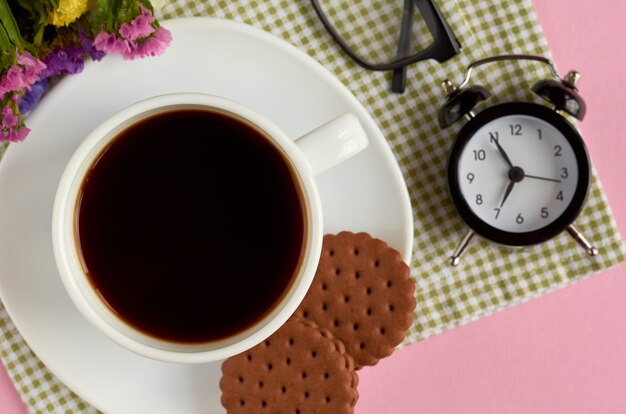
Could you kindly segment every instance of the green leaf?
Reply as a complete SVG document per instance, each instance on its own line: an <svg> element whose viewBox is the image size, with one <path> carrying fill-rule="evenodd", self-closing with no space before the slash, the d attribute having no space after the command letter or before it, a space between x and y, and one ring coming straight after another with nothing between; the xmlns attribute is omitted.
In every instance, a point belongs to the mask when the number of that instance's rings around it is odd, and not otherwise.
<svg viewBox="0 0 626 414"><path fill-rule="evenodd" d="M35 32L33 39L33 44L37 46L41 45L43 41L43 38L45 26L44 24L39 24L38 27L37 32Z"/></svg>
<svg viewBox="0 0 626 414"><path fill-rule="evenodd" d="M19 28L11 10L6 0L0 0L0 24L8 37L8 38L15 48L16 47L22 44L22 38L20 34ZM11 50L10 49L3 49L5 50Z"/></svg>

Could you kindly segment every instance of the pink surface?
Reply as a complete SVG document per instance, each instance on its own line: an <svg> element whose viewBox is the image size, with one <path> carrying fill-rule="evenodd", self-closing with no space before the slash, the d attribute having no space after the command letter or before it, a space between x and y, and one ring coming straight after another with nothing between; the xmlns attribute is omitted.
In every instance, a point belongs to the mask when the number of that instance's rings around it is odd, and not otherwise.
<svg viewBox="0 0 626 414"><path fill-rule="evenodd" d="M403 413L570 413L626 413L626 264L615 269L525 304L406 348L379 363L376 367L362 370L359 390L361 395L357 408L358 414ZM602 181L622 233L626 235L626 192L623 187L626 171L626 136L623 125L626 102L626 24L626 2L611 0L579 1L557 0L533 0L558 66L563 71L574 68L582 73L581 91L588 104L588 114L582 126L593 161ZM4 369L0 365L0 414L22 414L26 412Z"/></svg>

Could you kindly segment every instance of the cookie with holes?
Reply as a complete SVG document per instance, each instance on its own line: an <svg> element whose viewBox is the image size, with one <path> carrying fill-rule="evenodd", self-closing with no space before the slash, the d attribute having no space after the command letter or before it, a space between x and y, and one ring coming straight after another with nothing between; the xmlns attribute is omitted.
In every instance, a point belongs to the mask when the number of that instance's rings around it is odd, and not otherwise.
<svg viewBox="0 0 626 414"><path fill-rule="evenodd" d="M414 283L410 276L409 268L404 262L399 252L387 245L384 241L372 237L366 233L342 232L336 235L328 235L324 237L321 257L314 280L305 298L294 315L317 323L320 327L329 329L334 336L344 342L347 351L354 359L357 369L367 365L374 365L382 358L391 354L395 348L404 338L413 320L413 314L416 304L414 297Z"/></svg>
<svg viewBox="0 0 626 414"><path fill-rule="evenodd" d="M220 383L222 393L221 402L229 414L248 413L266 413L270 414L294 413L298 414L315 413L353 413L358 396L357 388L358 378L355 372L353 359L346 352L342 342L334 338L328 330L320 329L315 323L297 318L292 318L269 338L252 349L228 359L222 365L222 377Z"/></svg>

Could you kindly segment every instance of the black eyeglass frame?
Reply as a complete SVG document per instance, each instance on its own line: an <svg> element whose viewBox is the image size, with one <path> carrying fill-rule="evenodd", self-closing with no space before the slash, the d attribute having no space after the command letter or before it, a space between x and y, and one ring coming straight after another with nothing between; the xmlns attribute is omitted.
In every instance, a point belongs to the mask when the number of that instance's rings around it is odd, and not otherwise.
<svg viewBox="0 0 626 414"><path fill-rule="evenodd" d="M367 70L378 71L385 71L401 69L413 63L424 60L433 59L440 63L442 63L455 56L460 52L461 46L459 42L434 0L409 0L405 1L400 38L399 51L408 49L407 45L410 38L407 34L410 32L413 21L412 16L413 8L406 5L412 1L419 11L434 40L429 46L417 53L410 56L399 58L393 62L382 64L373 64L365 61L355 54L335 29L323 11L317 0L311 0L314 9L325 28L345 53L356 63ZM397 91L394 85L394 91L402 92L404 88L402 84L402 90ZM410 13L411 18L406 17Z"/></svg>

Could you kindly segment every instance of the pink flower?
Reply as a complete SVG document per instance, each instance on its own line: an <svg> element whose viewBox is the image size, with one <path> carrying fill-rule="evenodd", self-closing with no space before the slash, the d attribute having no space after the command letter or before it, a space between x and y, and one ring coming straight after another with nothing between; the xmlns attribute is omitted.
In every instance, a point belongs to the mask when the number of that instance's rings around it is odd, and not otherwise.
<svg viewBox="0 0 626 414"><path fill-rule="evenodd" d="M155 32L154 36L148 38L137 46L136 57L156 56L162 54L171 42L172 38L171 33L167 30L161 27L159 27Z"/></svg>
<svg viewBox="0 0 626 414"><path fill-rule="evenodd" d="M148 36L155 31L154 27L150 23L154 20L153 16L151 19L143 14L141 14L131 21L131 23L126 23L122 24L119 30L120 35L125 39L132 40L136 40Z"/></svg>
<svg viewBox="0 0 626 414"><path fill-rule="evenodd" d="M171 33L168 30L161 27L155 29L152 25L155 19L151 11L141 3L138 4L142 14L137 16L129 23L123 23L117 33L110 33L103 31L99 32L94 41L94 46L96 50L107 53L117 53L121 54L123 58L127 60L149 56L154 56L162 54L172 41Z"/></svg>
<svg viewBox="0 0 626 414"><path fill-rule="evenodd" d="M98 50L108 53L113 52L117 52L116 48L117 38L114 33L109 33L104 31L100 31L94 40L94 47Z"/></svg>
<svg viewBox="0 0 626 414"><path fill-rule="evenodd" d="M7 104L2 110L2 127L7 129L12 128L18 125L18 118L10 107Z"/></svg>
<svg viewBox="0 0 626 414"><path fill-rule="evenodd" d="M101 32L95 37L94 45L97 50L108 53L118 53L122 55L124 59L130 60L137 58L142 58L148 56L156 56L162 54L172 41L171 33L163 27L160 27L149 36L141 39L137 42L129 39L124 39L118 38L114 33Z"/></svg>
<svg viewBox="0 0 626 414"><path fill-rule="evenodd" d="M39 73L47 66L42 62L26 51L22 54L16 51L16 55L17 65L10 67L0 81L0 96L2 96L6 93L12 91L17 91L23 89L29 90L32 84L33 84L39 80Z"/></svg>
<svg viewBox="0 0 626 414"><path fill-rule="evenodd" d="M18 90L24 88L25 84L21 68L14 66L9 68L2 79L0 81L0 96L5 94L6 92Z"/></svg>
<svg viewBox="0 0 626 414"><path fill-rule="evenodd" d="M9 129L7 133L4 131L0 134L0 141L20 142L24 140L29 133L30 129L26 127L20 127L22 128Z"/></svg>
<svg viewBox="0 0 626 414"><path fill-rule="evenodd" d="M155 19L151 11L144 6L143 3L139 3L139 7L143 16L144 16L148 19L148 23L151 23L155 21Z"/></svg>
<svg viewBox="0 0 626 414"><path fill-rule="evenodd" d="M24 80L29 86L33 84L39 80L39 73L47 67L43 62L38 59L34 57L27 51L22 54L17 56L17 63L23 66L23 70Z"/></svg>
<svg viewBox="0 0 626 414"><path fill-rule="evenodd" d="M107 53L116 53L123 54L128 53L131 48L130 41L118 38L114 33L110 33L101 31L94 40L94 47L98 50Z"/></svg>
<svg viewBox="0 0 626 414"><path fill-rule="evenodd" d="M19 64L26 67L32 67L36 66L41 63L39 60L34 57L28 51L24 51L24 53L22 54L16 53L17 59L18 64Z"/></svg>
<svg viewBox="0 0 626 414"><path fill-rule="evenodd" d="M9 105L5 105L1 111L2 119L0 130L0 141L5 141L18 142L24 140L30 131L31 130L25 127L20 127L19 117Z"/></svg>

